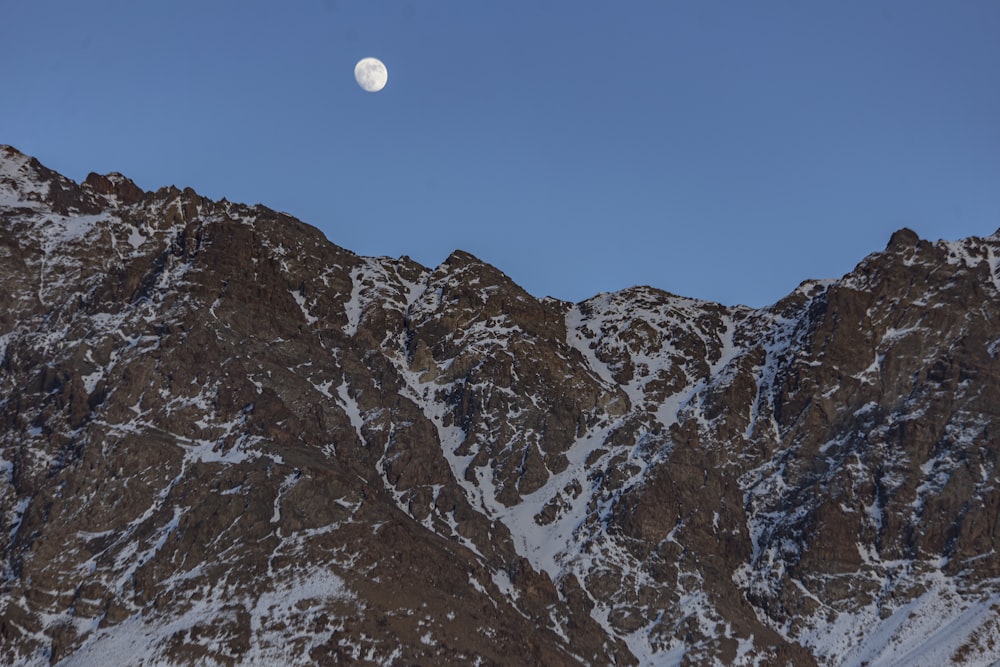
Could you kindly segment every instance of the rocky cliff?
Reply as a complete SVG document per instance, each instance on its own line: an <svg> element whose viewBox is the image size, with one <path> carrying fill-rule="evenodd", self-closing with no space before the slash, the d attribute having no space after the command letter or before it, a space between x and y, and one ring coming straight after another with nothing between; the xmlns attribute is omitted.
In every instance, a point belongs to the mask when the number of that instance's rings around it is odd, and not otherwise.
<svg viewBox="0 0 1000 667"><path fill-rule="evenodd" d="M1000 236L931 243L904 229L842 279L808 282L769 308L728 307L639 287L573 304L532 297L494 267L460 251L432 270L407 259L357 257L290 216L169 187L146 193L119 173L72 182L8 146L0 151L0 663L21 664L731 665L989 664L1000 658L998 413L1000 409Z"/></svg>

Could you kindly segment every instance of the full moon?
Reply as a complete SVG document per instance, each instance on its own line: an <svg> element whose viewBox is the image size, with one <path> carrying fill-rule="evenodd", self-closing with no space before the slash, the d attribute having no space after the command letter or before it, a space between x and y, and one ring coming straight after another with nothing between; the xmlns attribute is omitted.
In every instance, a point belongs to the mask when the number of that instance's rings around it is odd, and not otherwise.
<svg viewBox="0 0 1000 667"><path fill-rule="evenodd" d="M387 69L383 63L376 58L368 57L359 61L356 65L354 71L355 78L359 86L366 91L371 92L377 92L383 89L386 85L388 76Z"/></svg>

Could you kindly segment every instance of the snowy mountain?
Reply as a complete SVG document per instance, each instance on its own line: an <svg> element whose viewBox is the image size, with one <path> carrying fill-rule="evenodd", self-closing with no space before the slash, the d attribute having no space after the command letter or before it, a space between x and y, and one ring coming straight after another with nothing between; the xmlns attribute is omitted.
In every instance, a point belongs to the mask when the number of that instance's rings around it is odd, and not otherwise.
<svg viewBox="0 0 1000 667"><path fill-rule="evenodd" d="M146 193L120 174L95 175L77 185L8 146L0 149L0 663L29 665L314 664L443 665L889 665L990 664L1000 659L1000 526L1000 272L1000 236L931 243L904 229L842 279L808 282L769 308L728 307L639 287L573 304L532 297L497 269L459 251L433 270L409 260L361 257L328 242L319 231L284 214L168 188Z"/></svg>

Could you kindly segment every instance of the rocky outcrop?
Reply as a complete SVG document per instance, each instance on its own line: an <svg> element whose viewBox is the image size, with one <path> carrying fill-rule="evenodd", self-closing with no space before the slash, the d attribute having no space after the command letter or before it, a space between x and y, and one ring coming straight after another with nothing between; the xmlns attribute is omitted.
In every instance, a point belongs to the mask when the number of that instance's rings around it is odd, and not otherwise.
<svg viewBox="0 0 1000 667"><path fill-rule="evenodd" d="M997 453L1000 236L931 243L904 229L843 279L808 282L770 308L727 307L639 287L573 304L532 297L497 269L460 250L432 270L410 260L360 257L327 241L318 230L270 209L209 200L186 188L145 192L121 174L95 175L77 185L8 146L0 149L0 489L0 661L12 664L178 663L183 664L861 664L865 661L984 664L998 659Z"/></svg>

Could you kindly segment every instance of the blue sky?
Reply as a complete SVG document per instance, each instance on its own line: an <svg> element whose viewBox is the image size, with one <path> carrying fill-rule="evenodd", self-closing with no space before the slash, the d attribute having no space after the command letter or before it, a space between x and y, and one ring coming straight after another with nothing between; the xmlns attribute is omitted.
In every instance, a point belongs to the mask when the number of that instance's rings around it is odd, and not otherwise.
<svg viewBox="0 0 1000 667"><path fill-rule="evenodd" d="M9 143L78 181L90 171L122 171L147 190L174 183L211 197L266 204L320 227L331 241L361 254L409 256L431 267L460 247L496 265L535 295L575 300L637 284L731 304L765 305L779 299L804 279L840 276L904 225L931 239L992 234L1000 225L1000 6L993 0L694 1L569 1L517 2L333 0L164 2L37 0L6 4L0 21L0 143ZM389 69L389 85L378 94L365 93L353 82L353 66L365 55L381 58Z"/></svg>

